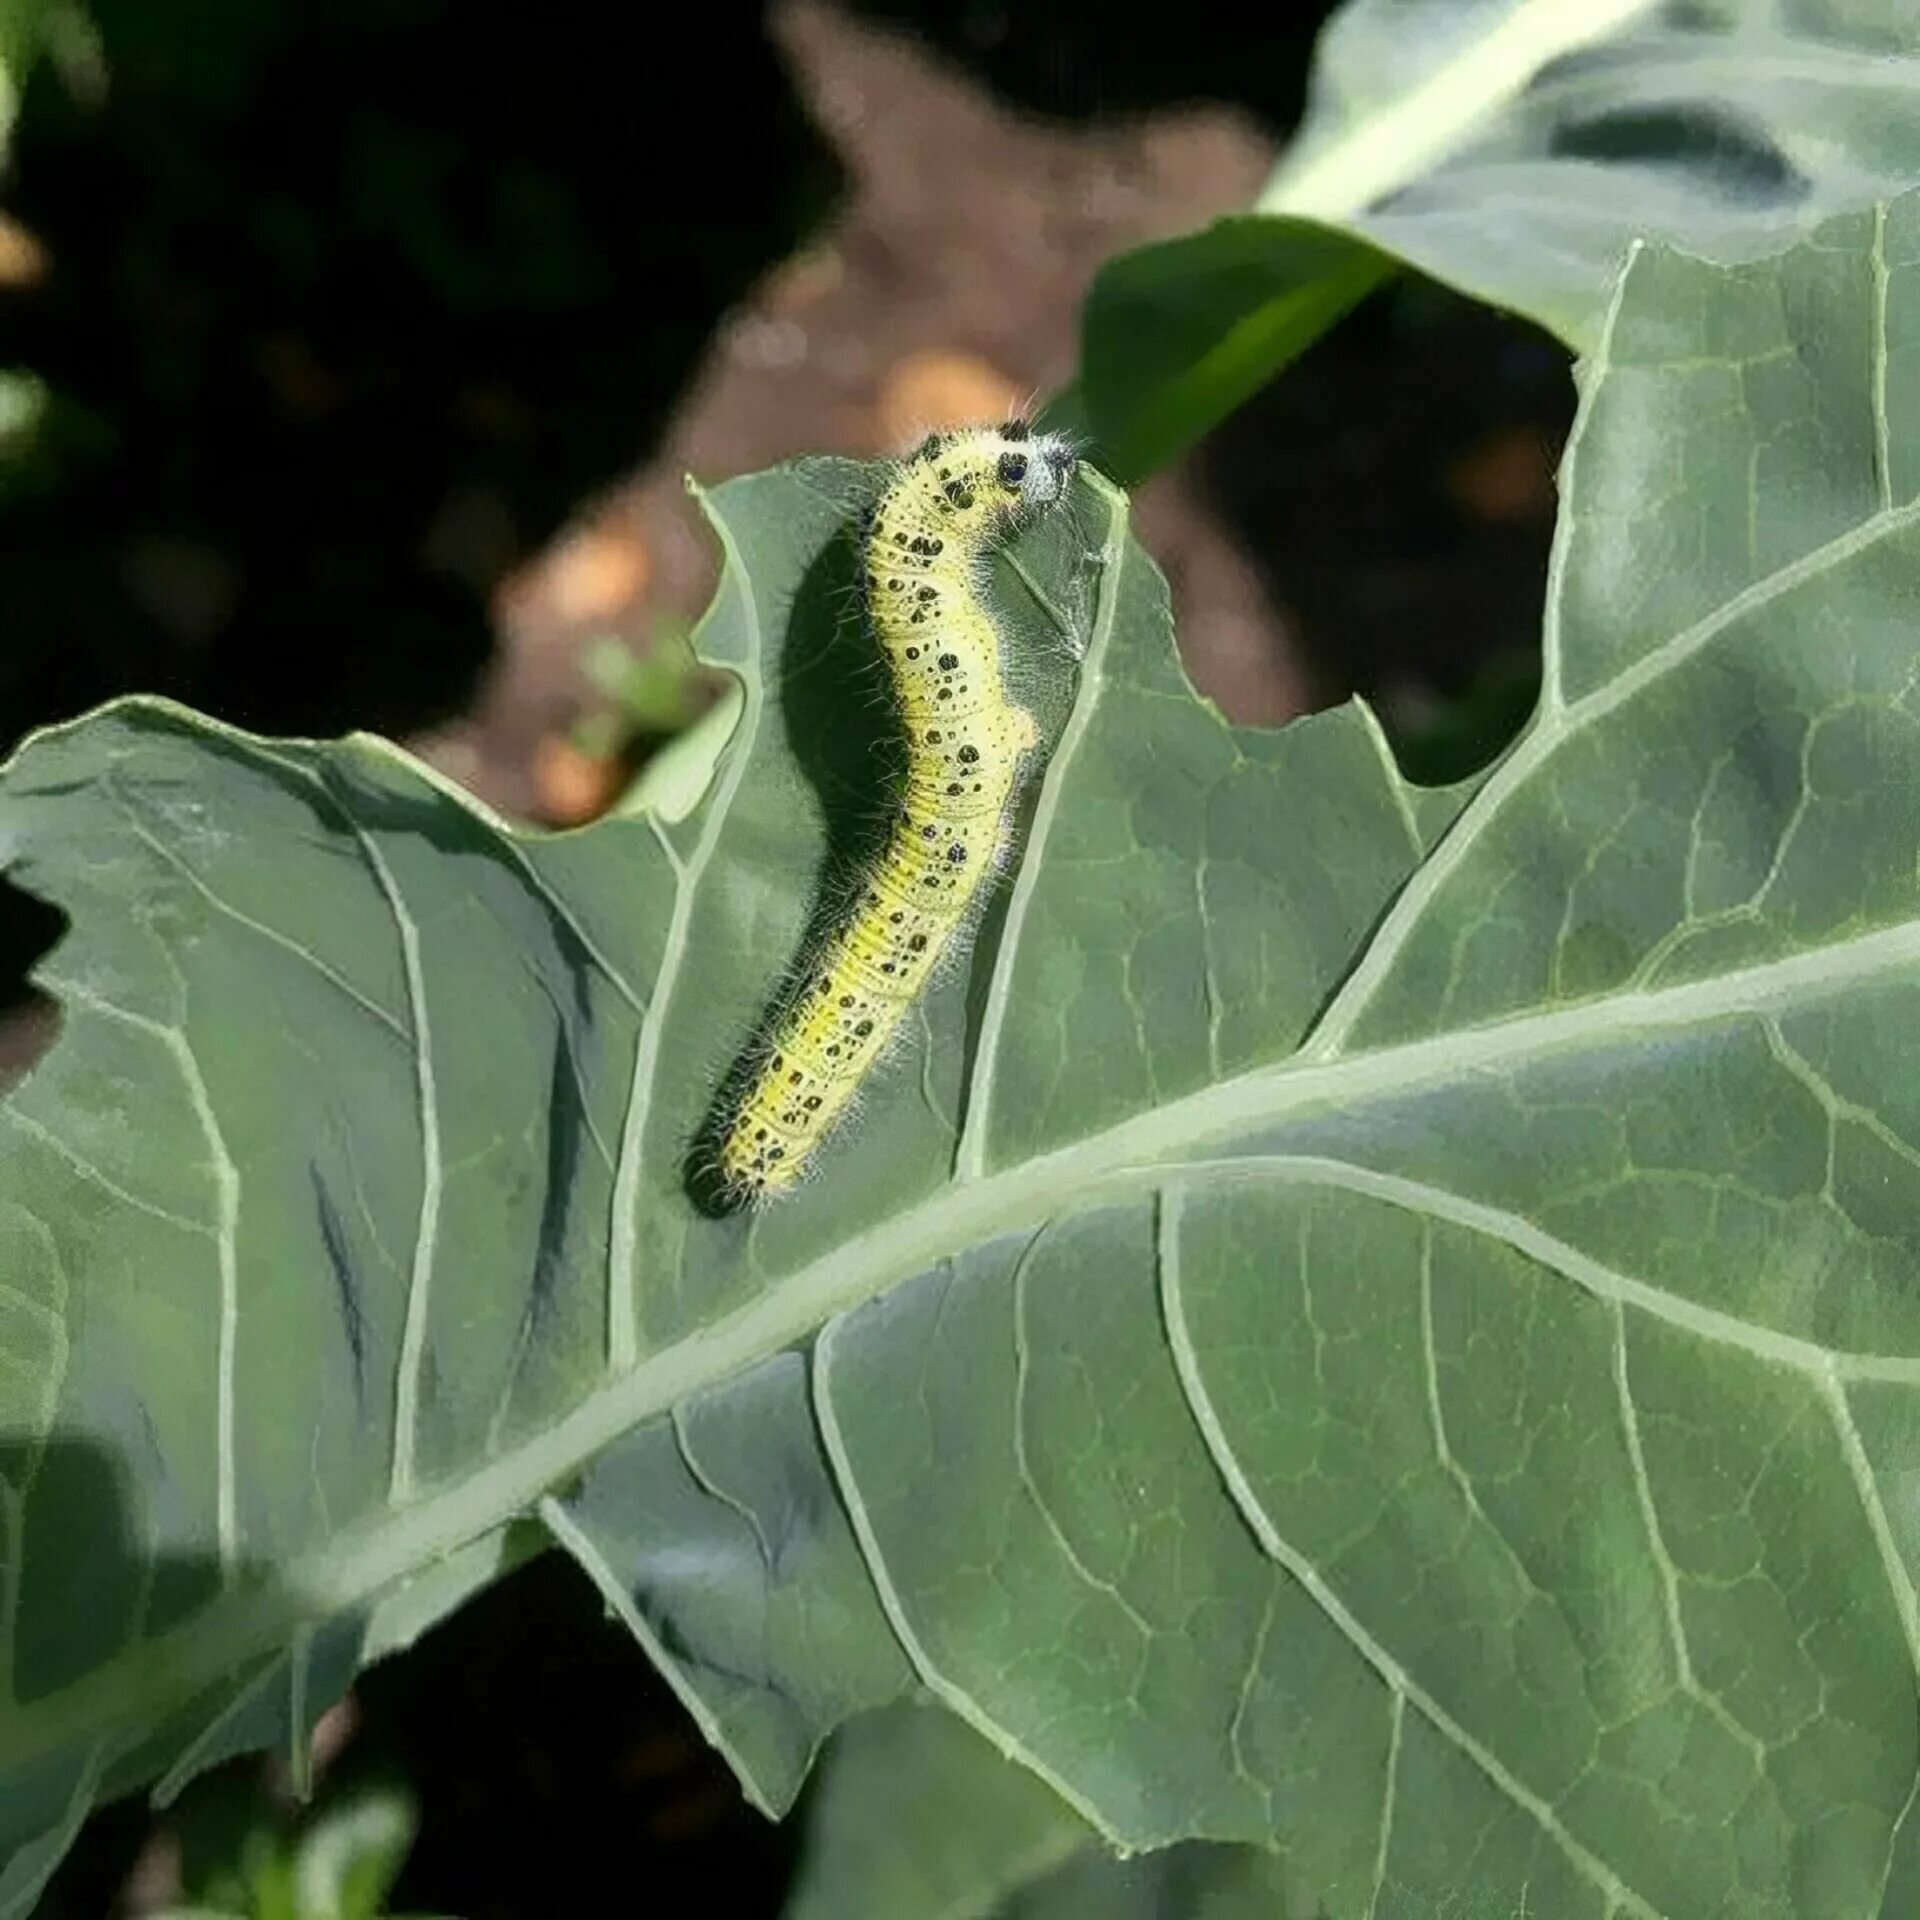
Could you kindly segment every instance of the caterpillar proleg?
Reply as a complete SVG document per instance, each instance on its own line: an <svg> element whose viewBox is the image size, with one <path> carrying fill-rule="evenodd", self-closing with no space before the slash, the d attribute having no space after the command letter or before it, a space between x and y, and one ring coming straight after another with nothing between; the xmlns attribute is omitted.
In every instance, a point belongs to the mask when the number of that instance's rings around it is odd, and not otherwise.
<svg viewBox="0 0 1920 1920"><path fill-rule="evenodd" d="M1064 437L1012 422L931 436L898 470L864 522L861 574L868 610L906 738L905 775L885 845L860 879L850 908L828 931L795 996L764 1037L762 1057L723 1132L718 1171L734 1204L759 1204L791 1191L864 1082L943 956L967 927L994 874L1023 761L1041 740L1034 716L1009 696L999 630L983 599L988 553L1016 530L1057 505L1068 492L1077 457Z"/></svg>

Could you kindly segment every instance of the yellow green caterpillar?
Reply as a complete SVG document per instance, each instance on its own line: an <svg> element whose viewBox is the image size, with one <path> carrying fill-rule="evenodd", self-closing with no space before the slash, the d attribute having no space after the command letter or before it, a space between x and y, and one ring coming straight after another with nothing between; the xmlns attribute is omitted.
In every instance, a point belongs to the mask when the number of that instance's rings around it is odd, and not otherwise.
<svg viewBox="0 0 1920 1920"><path fill-rule="evenodd" d="M906 774L889 837L846 914L828 933L793 1002L766 1037L762 1062L723 1131L720 1178L735 1204L760 1204L796 1186L991 882L1023 760L1040 742L1034 717L1007 693L998 631L981 598L988 550L1065 498L1077 456L1064 437L1011 422L931 436L885 488L865 525L861 568L866 599L907 740Z"/></svg>

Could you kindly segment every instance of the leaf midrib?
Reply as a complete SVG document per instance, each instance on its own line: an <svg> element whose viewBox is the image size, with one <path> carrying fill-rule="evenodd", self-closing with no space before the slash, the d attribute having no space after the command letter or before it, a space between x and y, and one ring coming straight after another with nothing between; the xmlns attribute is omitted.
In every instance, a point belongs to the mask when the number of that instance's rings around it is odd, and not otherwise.
<svg viewBox="0 0 1920 1920"><path fill-rule="evenodd" d="M59 1695L21 1706L0 1738L0 1765L11 1767L181 1701L245 1660L281 1644L296 1621L331 1617L366 1603L392 1584L521 1514L638 1423L811 1337L828 1319L862 1305L957 1250L1103 1198L1138 1194L1141 1174L1287 1119L1423 1090L1552 1057L1818 1000L1920 966L1920 917L1878 931L1701 982L1598 999L1316 1063L1295 1058L1212 1085L985 1179L951 1186L792 1273L747 1305L643 1360L557 1422L459 1481L343 1530L290 1566L275 1587L230 1595L162 1636L139 1642ZM1830 1365L1864 1374L1920 1378L1920 1360L1829 1353ZM1671 1318L1697 1318L1693 1304L1646 1282L1640 1305L1672 1303ZM1776 1360L1782 1335L1754 1328L1751 1349ZM1728 1338L1744 1324L1727 1319Z"/></svg>

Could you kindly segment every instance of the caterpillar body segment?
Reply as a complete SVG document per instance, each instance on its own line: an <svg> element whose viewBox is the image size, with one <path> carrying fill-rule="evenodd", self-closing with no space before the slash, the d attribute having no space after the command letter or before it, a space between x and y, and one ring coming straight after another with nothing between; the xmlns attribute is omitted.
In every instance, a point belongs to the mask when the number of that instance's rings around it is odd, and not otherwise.
<svg viewBox="0 0 1920 1920"><path fill-rule="evenodd" d="M765 1038L761 1063L724 1132L720 1152L721 1183L733 1204L759 1205L791 1191L858 1092L942 958L969 929L1006 846L1009 814L1024 759L1041 740L1034 717L1008 695L999 630L982 597L989 550L1065 498L1077 459L1066 439L1013 422L930 437L897 471L864 524L861 571L866 603L906 739L905 773L886 844L805 970L798 992Z"/></svg>

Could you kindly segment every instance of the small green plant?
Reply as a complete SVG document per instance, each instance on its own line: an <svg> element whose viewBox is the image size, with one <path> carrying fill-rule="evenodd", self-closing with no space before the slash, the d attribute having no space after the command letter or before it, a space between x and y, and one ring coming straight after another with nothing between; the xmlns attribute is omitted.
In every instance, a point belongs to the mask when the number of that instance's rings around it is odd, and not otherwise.
<svg viewBox="0 0 1920 1920"><path fill-rule="evenodd" d="M599 698L575 726L572 743L583 753L595 759L615 758L637 748L651 749L684 733L710 704L710 690L692 645L692 629L681 622L658 622L643 653L637 654L620 640L607 639L591 645L582 656L581 669Z"/></svg>
<svg viewBox="0 0 1920 1920"><path fill-rule="evenodd" d="M189 1842L184 1902L161 1911L156 1920L410 1920L390 1911L386 1900L413 1840L417 1822L410 1796L394 1787L371 1787L333 1797L298 1822L248 1796L228 1794L217 1808L198 1808L199 1819L186 1822Z"/></svg>

